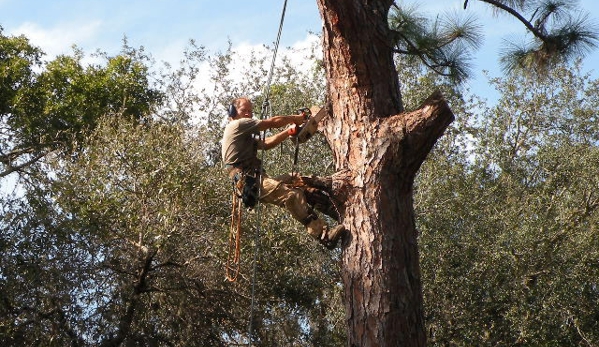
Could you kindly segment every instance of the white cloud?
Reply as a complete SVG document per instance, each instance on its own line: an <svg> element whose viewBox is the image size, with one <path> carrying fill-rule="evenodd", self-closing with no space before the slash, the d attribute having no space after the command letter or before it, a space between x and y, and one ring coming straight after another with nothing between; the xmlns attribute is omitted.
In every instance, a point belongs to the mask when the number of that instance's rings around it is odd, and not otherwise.
<svg viewBox="0 0 599 347"><path fill-rule="evenodd" d="M313 52L320 60L322 57L322 52L321 39L318 35L310 34L305 37L306 38L293 44L290 50L285 50L285 55L289 58L293 65L304 71L312 67L313 61L305 58Z"/></svg>
<svg viewBox="0 0 599 347"><path fill-rule="evenodd" d="M23 35L27 37L33 45L40 47L50 59L61 54L70 54L73 44L84 48L99 35L102 24L101 21L93 21L84 23L67 23L51 28L44 28L37 24L30 22L25 22L7 34L14 35Z"/></svg>
<svg viewBox="0 0 599 347"><path fill-rule="evenodd" d="M183 39L177 39L171 41L167 44L165 46L157 47L155 51L153 47L146 47L148 53L150 53L157 62L166 62L175 65L182 59L184 50L189 44L189 40ZM131 44L135 47L135 43Z"/></svg>
<svg viewBox="0 0 599 347"><path fill-rule="evenodd" d="M289 59L292 65L301 71L308 71L312 66L313 60L308 58L315 46L316 48L314 52L318 57L322 57L322 51L319 46L320 44L320 37L309 33L303 40L297 41L290 47L285 47L279 46L275 63L276 65L280 64L283 57ZM262 44L254 44L242 43L232 47L233 55L233 61L231 71L231 76L240 76L243 69L249 62L250 56L244 53L253 52L260 56L267 56L266 62L268 66L263 67L268 70L272 61L272 51L267 50Z"/></svg>

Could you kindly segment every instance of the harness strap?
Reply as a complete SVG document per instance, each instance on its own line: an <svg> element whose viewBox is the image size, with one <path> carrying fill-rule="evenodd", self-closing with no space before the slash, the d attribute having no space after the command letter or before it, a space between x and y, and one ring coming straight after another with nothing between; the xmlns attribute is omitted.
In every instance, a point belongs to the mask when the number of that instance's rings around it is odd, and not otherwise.
<svg viewBox="0 0 599 347"><path fill-rule="evenodd" d="M260 176L259 170L249 169L243 169L235 167L229 171L229 176L233 185L233 190L237 197L241 199L243 203L247 208L252 209L255 207L259 200L260 190Z"/></svg>

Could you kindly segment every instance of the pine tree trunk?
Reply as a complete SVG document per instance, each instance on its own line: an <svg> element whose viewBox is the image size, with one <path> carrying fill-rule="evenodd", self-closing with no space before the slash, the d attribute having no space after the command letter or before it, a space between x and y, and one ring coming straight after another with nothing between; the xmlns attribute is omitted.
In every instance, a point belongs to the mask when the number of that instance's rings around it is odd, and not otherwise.
<svg viewBox="0 0 599 347"><path fill-rule="evenodd" d="M434 93L417 112L403 113L397 73L394 65L386 17L393 1L317 0L324 24L323 37L324 59L327 74L329 103L332 116L327 118L322 129L332 148L338 173L333 179L334 198L341 203L342 222L350 231L343 244L343 279L345 290L344 298L347 317L349 346L363 347L378 346L424 346L426 342L416 229L414 221L413 198L413 182L417 171L434 144L453 119L453 115L440 94Z"/></svg>

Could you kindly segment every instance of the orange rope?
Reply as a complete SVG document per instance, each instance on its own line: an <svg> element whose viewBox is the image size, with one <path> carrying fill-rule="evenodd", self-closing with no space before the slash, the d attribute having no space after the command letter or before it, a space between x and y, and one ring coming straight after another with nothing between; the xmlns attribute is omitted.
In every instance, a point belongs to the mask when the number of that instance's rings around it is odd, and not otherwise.
<svg viewBox="0 0 599 347"><path fill-rule="evenodd" d="M240 247L241 225L241 214L242 212L241 201L235 192L233 192L232 213L229 237L229 241L228 254L226 266L226 278L231 282L236 281L240 270Z"/></svg>

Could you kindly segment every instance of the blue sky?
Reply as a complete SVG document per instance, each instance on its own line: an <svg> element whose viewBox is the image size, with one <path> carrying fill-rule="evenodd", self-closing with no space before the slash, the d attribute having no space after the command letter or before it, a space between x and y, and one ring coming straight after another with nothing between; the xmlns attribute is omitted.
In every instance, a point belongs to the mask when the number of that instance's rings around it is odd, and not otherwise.
<svg viewBox="0 0 599 347"><path fill-rule="evenodd" d="M4 29L4 35L25 35L37 46L41 47L50 57L62 53L71 53L71 46L75 44L87 53L91 53L98 49L109 53L117 53L120 49L123 37L127 36L130 45L134 47L142 46L158 60L177 62L190 38L211 51L225 50L230 39L234 46L272 44L276 38L283 0L254 0L250 1L226 0L0 0L0 24ZM500 74L497 55L504 39L524 32L523 27L513 19L493 17L486 4L471 0L467 11L476 13L484 29L485 43L473 61L474 80L467 82L471 89L490 96L493 92L486 84L486 79L482 77L481 70L488 70L493 77ZM288 0L287 11L281 42L282 47L291 46L306 39L309 32L320 32L321 24L316 2L307 0ZM452 10L463 13L463 0L402 0L406 4L417 4L429 14L435 15L441 11ZM599 0L580 0L580 6L591 15L595 22L599 24ZM585 70L594 70L593 76L599 78L599 48L585 58Z"/></svg>

